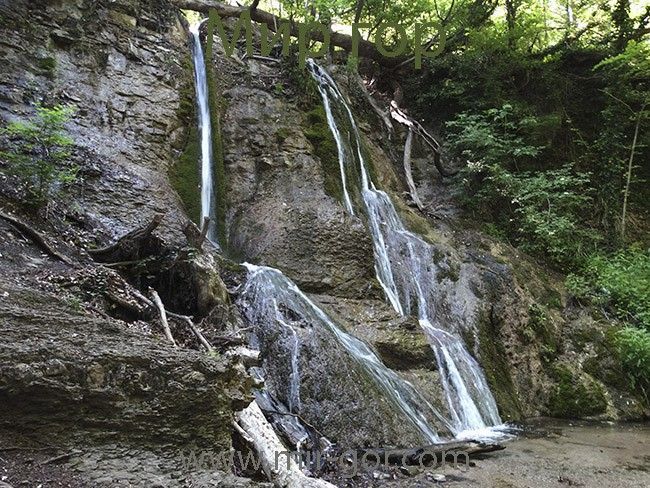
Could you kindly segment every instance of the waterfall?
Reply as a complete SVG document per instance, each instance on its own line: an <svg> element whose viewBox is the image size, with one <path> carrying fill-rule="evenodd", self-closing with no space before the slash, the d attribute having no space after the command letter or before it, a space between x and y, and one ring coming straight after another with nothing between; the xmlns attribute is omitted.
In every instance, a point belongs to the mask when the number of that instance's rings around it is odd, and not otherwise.
<svg viewBox="0 0 650 488"><path fill-rule="evenodd" d="M207 75L203 50L200 38L200 28L205 19L191 25L190 30L192 37L192 53L194 69L196 98L198 111L198 123L200 132L201 154L201 223L206 216L210 218L207 236L212 242L217 242L213 171L212 145L211 132L211 124Z"/></svg>
<svg viewBox="0 0 650 488"><path fill-rule="evenodd" d="M282 329L295 327L294 322L298 319L314 327L323 327L366 372L380 388L385 397L419 430L427 441L434 443L439 440L437 433L429 426L429 419L434 417L451 429L445 419L417 392L413 386L384 365L371 349L362 341L344 331L292 282L279 271L269 267L257 266L245 263L248 273L247 283L241 297L249 321L259 328L276 331L279 323ZM289 395L289 404L299 405L300 372L292 350ZM288 337L296 337L294 332Z"/></svg>
<svg viewBox="0 0 650 488"><path fill-rule="evenodd" d="M298 318L313 326L324 327L333 337L372 379L392 405L414 425L426 441L433 443L438 441L438 435L430 426L428 421L435 418L450 432L451 427L439 412L422 397L411 384L386 367L365 343L345 332L336 324L292 282L276 269L243 263L248 270L248 280L239 300L249 321L259 329L268 330L283 336L284 344L290 355L290 372L287 377L288 391L286 402L289 415L301 410L300 391L301 377L299 368L300 342L294 321ZM196 90L201 138L202 160L202 189L201 193L202 217L209 216L211 220L208 236L215 240L216 234L215 230L211 135L211 129L205 60L199 34L202 21L192 25L190 30L193 38L192 51L194 62ZM308 436L295 417L289 416L289 421L283 420L281 426L301 443ZM274 401L266 391L257 395L258 402L271 405ZM339 160L342 166L345 159L341 152L345 147L338 133ZM346 207L353 213L352 203L346 188ZM253 334L252 345L255 346L259 339ZM284 406L275 404L274 409L282 410ZM264 374L257 370L257 375L262 379ZM332 118L331 126L336 127Z"/></svg>
<svg viewBox="0 0 650 488"><path fill-rule="evenodd" d="M308 65L321 93L331 130L339 148L341 175L344 188L348 188L345 168L347 164L358 164L360 173L359 191L362 198L374 246L376 274L388 300L400 315L416 314L436 357L455 435L459 437L483 432L489 427L501 424L496 403L480 366L468 352L457 331L444 329L436 320L435 300L437 279L433 248L421 238L405 228L389 196L376 188L369 175L362 149L360 134L348 103L329 74L310 59ZM349 127L348 138L342 136L342 127ZM332 104L338 107L338 121L332 109ZM342 147L347 140L348 148Z"/></svg>

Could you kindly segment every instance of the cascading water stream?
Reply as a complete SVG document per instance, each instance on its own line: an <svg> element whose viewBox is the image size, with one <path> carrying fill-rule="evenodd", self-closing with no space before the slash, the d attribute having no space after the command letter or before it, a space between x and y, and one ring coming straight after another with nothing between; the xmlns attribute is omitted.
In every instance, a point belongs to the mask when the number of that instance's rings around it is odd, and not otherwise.
<svg viewBox="0 0 650 488"><path fill-rule="evenodd" d="M197 102L201 149L201 223L206 216L210 218L207 236L212 242L217 243L216 222L214 192L211 124L207 75L203 50L200 38L200 28L205 20L190 25L190 32L192 36L192 53L194 68L196 97Z"/></svg>
<svg viewBox="0 0 650 488"><path fill-rule="evenodd" d="M445 418L418 393L412 385L387 368L365 343L343 331L292 282L278 270L244 263L248 270L248 280L240 299L245 305L245 310L250 322L259 327L280 327L289 334L290 369L287 401L289 413L300 410L300 379L299 361L300 341L291 317L298 316L308 323L318 325L329 331L345 350L365 371L396 409L407 417L428 442L435 443L439 439L437 433L429 426L429 420L436 419L449 431L453 430ZM202 186L201 191L202 217L209 216L211 220L208 236L216 241L216 229L214 215L214 203L210 114L208 95L206 69L199 33L202 21L191 26L197 100L201 135L202 163ZM307 435L294 417L288 422L284 421L284 427L294 432L301 442ZM273 402L267 392L261 392L258 396L258 401L268 403ZM353 212L352 204L346 189L346 205L349 211ZM343 155L339 154L342 165L344 160ZM336 126L332 118L331 125ZM345 147L340 143L339 148Z"/></svg>
<svg viewBox="0 0 650 488"><path fill-rule="evenodd" d="M501 424L496 403L479 365L466 349L462 340L455 331L443 330L435 320L436 271L433 249L429 244L405 228L387 193L376 189L369 175L362 149L360 136L352 111L333 79L310 59L308 65L321 93L331 130L337 143L340 160L341 175L347 206L349 200L346 170L346 163L358 164L361 178L359 190L363 201L374 245L376 273L388 299L396 311L402 315L416 313L411 308L413 303L417 303L417 314L420 323L436 356L449 409L454 433L458 436L484 432L488 427ZM350 129L347 145L340 129L347 125ZM333 103L338 110L339 121L333 111Z"/></svg>
<svg viewBox="0 0 650 488"><path fill-rule="evenodd" d="M385 396L412 422L428 441L434 443L439 440L437 433L429 426L428 418L436 418L451 429L443 417L417 392L413 386L384 365L381 361L365 343L344 331L333 321L291 281L276 269L244 263L248 270L248 280L240 298L245 302L248 317L251 322L262 328L267 327L274 328L278 323L285 327L292 327L291 321L282 310L290 310L291 314L312 325L320 326L329 331L350 355L367 373L381 389ZM290 397L299 389L299 374L297 361L294 362L292 354L292 366L291 379L297 379L297 383L290 385ZM300 403L299 398L289 401Z"/></svg>

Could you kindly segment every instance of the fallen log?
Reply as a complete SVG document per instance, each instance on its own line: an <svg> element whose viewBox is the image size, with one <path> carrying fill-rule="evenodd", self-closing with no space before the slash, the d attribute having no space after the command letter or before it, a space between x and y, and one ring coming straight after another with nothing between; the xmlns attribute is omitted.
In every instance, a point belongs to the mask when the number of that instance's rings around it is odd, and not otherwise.
<svg viewBox="0 0 650 488"><path fill-rule="evenodd" d="M129 232L120 238L114 244L98 249L89 249L88 252L96 261L103 262L112 262L110 263L138 260L141 256L142 250L146 249L148 241L152 233L160 224L164 218L164 214L156 214L148 224Z"/></svg>
<svg viewBox="0 0 650 488"><path fill-rule="evenodd" d="M287 456L287 449L282 443L257 404L254 400L248 407L236 415L238 423L252 442L252 445L258 456L265 473L276 486L287 488L336 488L331 484L323 480L306 476L300 468L300 461Z"/></svg>
<svg viewBox="0 0 650 488"><path fill-rule="evenodd" d="M16 218L2 212L0 212L0 217L7 222L23 235L34 243L49 256L71 266L72 263L69 259L61 254L52 247L40 233L27 224Z"/></svg>
<svg viewBox="0 0 650 488"><path fill-rule="evenodd" d="M317 429L300 415L290 412L285 405L274 398L265 390L255 391L255 397L258 405L276 431L289 446L295 447L296 452L306 448L309 451L322 451L331 446L330 441Z"/></svg>

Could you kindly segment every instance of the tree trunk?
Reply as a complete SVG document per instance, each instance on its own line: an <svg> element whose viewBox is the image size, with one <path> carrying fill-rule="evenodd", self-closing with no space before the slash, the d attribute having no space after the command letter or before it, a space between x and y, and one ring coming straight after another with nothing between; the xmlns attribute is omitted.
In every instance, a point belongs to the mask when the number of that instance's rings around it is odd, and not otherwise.
<svg viewBox="0 0 650 488"><path fill-rule="evenodd" d="M211 10L215 10L221 18L237 17L250 8L228 5L212 0L173 0L174 5L181 9L191 10L207 14ZM290 36L299 38L299 31L298 24L290 20L280 18L268 12L256 8L250 11L251 20L261 24L266 24L271 32L275 32L280 24L284 22L289 22L290 28ZM404 56L389 58L381 54L374 43L363 39L360 36L357 43L359 56L372 59L385 66L396 66L405 60ZM330 45L342 48L350 52L353 46L353 40L352 36L333 31L329 29ZM323 42L323 33L318 29L307 34L312 41Z"/></svg>
<svg viewBox="0 0 650 488"><path fill-rule="evenodd" d="M633 168L633 163L641 120L641 116L645 107L645 105L637 115L635 129L632 144L628 165L627 172L626 183L624 191L624 198L622 211L621 228L621 239L625 240L626 222L626 217L631 179Z"/></svg>

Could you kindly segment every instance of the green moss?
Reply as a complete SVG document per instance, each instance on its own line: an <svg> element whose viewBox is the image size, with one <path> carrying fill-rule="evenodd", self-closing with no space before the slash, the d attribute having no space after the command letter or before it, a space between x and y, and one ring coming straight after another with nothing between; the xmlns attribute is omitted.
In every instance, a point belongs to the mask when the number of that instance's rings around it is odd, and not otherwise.
<svg viewBox="0 0 650 488"><path fill-rule="evenodd" d="M201 181L199 163L201 155L199 141L198 129L194 126L187 130L187 141L184 149L181 155L171 169L169 173L170 182L178 194L190 219L199 225L201 215L201 209L199 193L199 189Z"/></svg>
<svg viewBox="0 0 650 488"><path fill-rule="evenodd" d="M55 58L51 57L46 57L38 60L37 62L38 68L42 70L45 75L49 78L53 78L56 70L57 63Z"/></svg>
<svg viewBox="0 0 650 488"><path fill-rule="evenodd" d="M306 113L304 133L307 138L314 147L314 153L321 162L324 179L324 188L327 194L343 203L343 193L338 156L338 151L335 140L330 130L323 105L319 105Z"/></svg>
<svg viewBox="0 0 650 488"><path fill-rule="evenodd" d="M278 143L278 144L282 144L291 134L291 131L285 127L281 127L277 129L276 134L276 139Z"/></svg>
<svg viewBox="0 0 650 488"><path fill-rule="evenodd" d="M56 59L52 57L46 57L38 60L38 64L39 68L40 68L47 71L54 71L56 68Z"/></svg>
<svg viewBox="0 0 650 488"><path fill-rule="evenodd" d="M170 182L178 194L187 214L191 220L200 225L201 210L199 189L201 181L200 174L200 148L198 131L195 112L196 108L194 84L193 79L193 68L190 58L186 57L182 62L184 77L179 87L179 94L180 100L176 115L183 123L186 128L184 136L185 143L181 154L169 171Z"/></svg>
<svg viewBox="0 0 650 488"><path fill-rule="evenodd" d="M219 88L217 84L212 63L206 60L209 103L212 132L213 164L213 177L215 184L214 192L215 196L215 210L217 230L217 236L220 244L227 249L227 238L225 226L225 217L227 208L226 189L226 180L223 144L221 130L221 113L224 108L222 99Z"/></svg>
<svg viewBox="0 0 650 488"><path fill-rule="evenodd" d="M547 364L551 363L557 356L559 347L553 325L547 310L544 306L534 303L529 308L528 313L529 319L526 325L521 332L522 336L530 343L538 343L541 345L540 350L540 356L543 362Z"/></svg>
<svg viewBox="0 0 650 488"><path fill-rule="evenodd" d="M403 370L422 368L435 368L436 360L430 345L423 334L410 332L403 329L396 330L392 329L388 329L382 334L381 339L377 340L374 344L382 359L386 365L392 369Z"/></svg>
<svg viewBox="0 0 650 488"><path fill-rule="evenodd" d="M522 411L506 359L506 354L503 344L499 339L500 333L500 323L492 319L487 312L482 312L479 321L479 348L481 363L491 390L498 405L501 416L509 421L522 418Z"/></svg>
<svg viewBox="0 0 650 488"><path fill-rule="evenodd" d="M547 310L542 306L534 302L529 308L529 318L528 325L542 341L545 344L556 346L555 335L553 331L552 323L549 317Z"/></svg>
<svg viewBox="0 0 650 488"><path fill-rule="evenodd" d="M605 412L607 405L604 389L601 384L586 373L574 373L568 365L558 364L553 367L553 375L557 382L549 403L549 409L552 416L570 418L581 418L600 414Z"/></svg>

